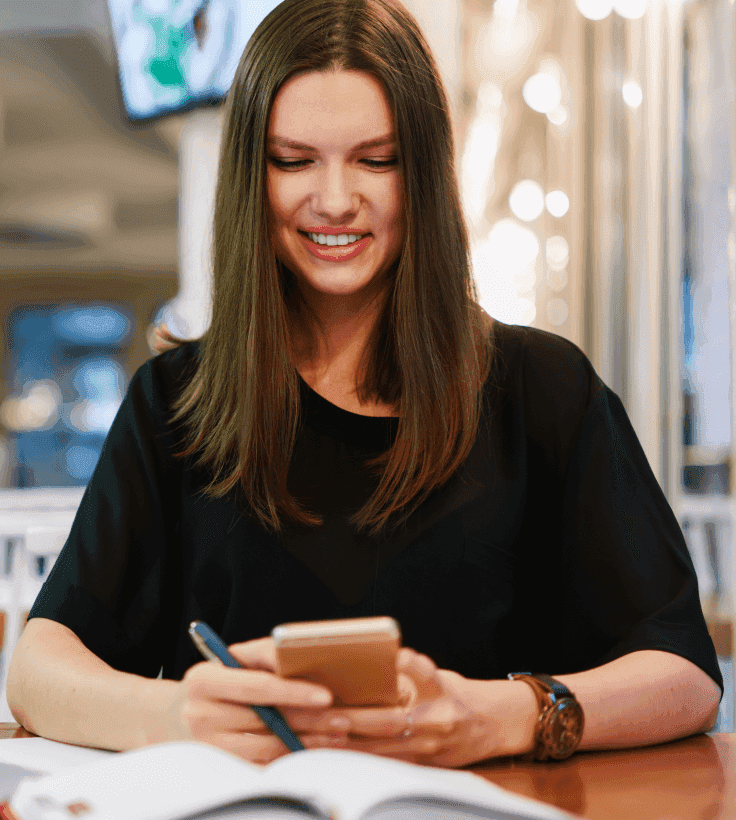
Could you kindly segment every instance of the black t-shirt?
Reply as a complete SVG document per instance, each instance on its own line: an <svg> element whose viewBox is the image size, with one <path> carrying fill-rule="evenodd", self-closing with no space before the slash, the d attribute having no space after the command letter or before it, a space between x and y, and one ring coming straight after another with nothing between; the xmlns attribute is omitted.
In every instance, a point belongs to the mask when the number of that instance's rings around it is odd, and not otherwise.
<svg viewBox="0 0 736 820"><path fill-rule="evenodd" d="M701 609L695 572L680 528L650 468L619 398L603 384L582 352L570 342L541 330L495 323L495 361L484 389L484 411L474 447L464 465L444 487L434 492L397 533L377 540L357 533L346 519L366 501L378 481L364 468L364 460L391 445L399 419L356 415L330 403L301 381L303 417L288 478L289 489L311 509L325 515L325 524L317 530L291 525L278 537L261 528L237 491L219 500L202 495L205 474L173 455L181 441L169 422L171 401L193 372L199 347L192 342L151 359L137 371L111 429L67 542L28 617L45 617L69 626L88 648L117 670L178 680L200 658L186 631L192 619L205 620L228 644L266 636L277 623L390 614L400 623L404 644L429 655L439 665L472 678L491 679L522 670L562 675L587 670L636 650L657 649L680 655L700 667L723 689L723 681Z"/></svg>

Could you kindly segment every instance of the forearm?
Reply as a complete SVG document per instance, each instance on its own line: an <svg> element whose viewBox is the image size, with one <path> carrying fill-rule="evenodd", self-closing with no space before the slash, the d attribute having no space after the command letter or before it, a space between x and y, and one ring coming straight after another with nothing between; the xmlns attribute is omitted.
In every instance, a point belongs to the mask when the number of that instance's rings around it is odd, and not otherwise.
<svg viewBox="0 0 736 820"><path fill-rule="evenodd" d="M628 654L609 663L585 672L567 675L552 675L571 690L581 704L585 718L585 728L579 750L610 749L651 745L711 730L717 717L720 689L708 675L686 659L666 651L644 650Z"/></svg>
<svg viewBox="0 0 736 820"><path fill-rule="evenodd" d="M150 679L115 670L87 649L72 632L65 627L43 619L32 619L26 627L13 657L9 674L7 697L11 711L18 722L35 734L51 739L92 747L119 750L131 749L168 739L170 728L167 724L169 708L176 682Z"/></svg>
<svg viewBox="0 0 736 820"><path fill-rule="evenodd" d="M718 686L703 671L682 657L666 652L647 650L631 653L600 667L576 674L551 676L569 688L582 706L585 723L579 750L628 748L665 742L710 730L716 721L720 692ZM473 711L484 718L492 728L488 733L476 759L494 756L516 756L528 753L534 748L539 709L532 687L522 681L489 680L466 680L464 688L466 701Z"/></svg>

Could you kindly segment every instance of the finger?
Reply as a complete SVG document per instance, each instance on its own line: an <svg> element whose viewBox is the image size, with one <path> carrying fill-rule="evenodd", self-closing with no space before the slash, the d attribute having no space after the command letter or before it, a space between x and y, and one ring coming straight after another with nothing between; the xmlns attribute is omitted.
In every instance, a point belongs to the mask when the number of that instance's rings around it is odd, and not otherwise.
<svg viewBox="0 0 736 820"><path fill-rule="evenodd" d="M237 643L233 644L228 647L232 655L246 668L260 669L268 671L274 671L276 667L276 656L275 647L272 638L266 637L245 642Z"/></svg>
<svg viewBox="0 0 736 820"><path fill-rule="evenodd" d="M203 662L190 669L185 676L190 699L224 701L245 704L284 706L317 707L325 708L334 700L332 694L326 687L305 681L283 679L271 673L257 670L233 669L216 665L208 662Z"/></svg>
<svg viewBox="0 0 736 820"><path fill-rule="evenodd" d="M381 739L383 740L348 737L347 749L385 756L417 757L436 754L442 750L443 744L442 739L431 736L414 735L407 738L395 739Z"/></svg>
<svg viewBox="0 0 736 820"><path fill-rule="evenodd" d="M437 667L431 659L412 650L403 648L399 656L398 667L400 676L406 676L413 681L417 691L417 699L422 700L432 699L443 695L443 688L440 681Z"/></svg>
<svg viewBox="0 0 736 820"><path fill-rule="evenodd" d="M463 723L464 717L458 713L453 704L445 700L423 703L414 710L399 710L396 714L374 715L367 709L350 716L351 727L349 731L352 736L378 737L401 737L408 730L413 733L449 736Z"/></svg>
<svg viewBox="0 0 736 820"><path fill-rule="evenodd" d="M347 708L339 710L334 709L329 711L346 719L350 722L350 734L372 737L389 737L401 735L410 724L408 717L409 713L405 710L397 707L365 707L363 708Z"/></svg>
<svg viewBox="0 0 736 820"><path fill-rule="evenodd" d="M438 668L432 659L407 647L403 647L400 651L398 659L398 669L402 672L411 673L413 678L421 680L431 679L437 671Z"/></svg>
<svg viewBox="0 0 736 820"><path fill-rule="evenodd" d="M287 747L274 735L253 734L245 732L231 732L227 731L212 735L206 742L252 762L261 763L268 763L288 753Z"/></svg>
<svg viewBox="0 0 736 820"><path fill-rule="evenodd" d="M182 716L193 736L197 739L202 739L221 732L241 732L264 733L268 731L267 727L257 714L250 708L238 704L222 702L190 700L184 706Z"/></svg>
<svg viewBox="0 0 736 820"><path fill-rule="evenodd" d="M352 727L352 722L348 717L333 710L324 711L320 713L313 710L306 711L288 708L282 710L283 715L291 727L297 732L320 733L332 735L347 734Z"/></svg>

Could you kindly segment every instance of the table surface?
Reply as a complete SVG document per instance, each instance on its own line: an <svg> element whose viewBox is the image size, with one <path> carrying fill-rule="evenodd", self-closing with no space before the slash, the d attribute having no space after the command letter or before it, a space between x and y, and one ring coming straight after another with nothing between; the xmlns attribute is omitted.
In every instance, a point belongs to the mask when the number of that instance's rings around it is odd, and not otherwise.
<svg viewBox="0 0 736 820"><path fill-rule="evenodd" d="M645 748L577 753L567 760L550 763L523 762L507 759L500 759L473 766L469 770L508 790L558 807L591 820L622 818L626 820L736 820L736 733L715 733ZM13 723L0 723L0 739L35 736Z"/></svg>

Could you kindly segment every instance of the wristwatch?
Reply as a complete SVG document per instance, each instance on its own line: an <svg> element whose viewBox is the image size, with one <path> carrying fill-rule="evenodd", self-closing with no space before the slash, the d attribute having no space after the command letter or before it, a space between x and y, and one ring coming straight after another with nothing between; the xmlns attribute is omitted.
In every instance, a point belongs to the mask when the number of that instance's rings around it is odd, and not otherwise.
<svg viewBox="0 0 736 820"><path fill-rule="evenodd" d="M540 713L535 732L535 748L520 759L543 761L550 759L563 760L572 755L580 743L584 727L584 717L582 709L574 694L561 683L546 674L525 672L509 673L508 680L521 680L529 684L534 690L540 709Z"/></svg>

